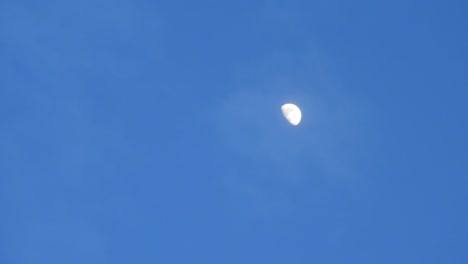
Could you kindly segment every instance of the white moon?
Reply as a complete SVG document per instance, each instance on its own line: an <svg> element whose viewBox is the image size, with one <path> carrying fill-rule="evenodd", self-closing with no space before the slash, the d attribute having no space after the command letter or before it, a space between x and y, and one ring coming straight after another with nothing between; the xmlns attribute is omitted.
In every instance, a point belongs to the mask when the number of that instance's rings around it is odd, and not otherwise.
<svg viewBox="0 0 468 264"><path fill-rule="evenodd" d="M289 103L282 105L281 109L284 116L288 121L291 124L295 126L299 124L301 120L302 116L301 110L295 105L290 103Z"/></svg>

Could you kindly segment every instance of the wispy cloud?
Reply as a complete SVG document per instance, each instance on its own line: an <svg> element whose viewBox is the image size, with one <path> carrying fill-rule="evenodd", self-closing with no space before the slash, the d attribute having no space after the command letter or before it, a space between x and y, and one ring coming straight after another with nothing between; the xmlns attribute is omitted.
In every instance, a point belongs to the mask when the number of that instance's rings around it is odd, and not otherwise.
<svg viewBox="0 0 468 264"><path fill-rule="evenodd" d="M326 67L313 61L306 61L293 57L298 55L285 53L276 60L269 60L269 68L249 66L250 71L258 73L258 76L228 96L220 104L215 118L219 131L220 139L226 150L240 157L238 163L233 163L225 174L228 188L235 196L247 195L275 214L292 210L293 206L305 202L300 200L306 194L312 198L330 188L352 188L361 181L359 173L359 159L366 147L362 136L365 130L365 113L353 98L343 92ZM289 125L281 114L280 106L290 101L301 107L303 118L300 125L296 127ZM274 209L273 204L283 204L282 209Z"/></svg>
<svg viewBox="0 0 468 264"><path fill-rule="evenodd" d="M160 54L162 46L161 35L161 24L156 22L157 14L151 13L143 7L126 1L114 2L110 4L105 1L82 1L71 3L58 3L45 5L3 4L0 13L2 26L0 30L0 36L2 40L2 48L6 56L3 63L8 63L11 69L13 65L16 70L29 74L28 79L34 81L35 86L46 87L65 87L69 88L79 86L82 90L92 83L99 83L103 86L109 85L109 81L119 78L123 79L127 76L143 76L149 72L142 72L144 62L148 64L148 70ZM134 67L138 63L140 67Z"/></svg>
<svg viewBox="0 0 468 264"><path fill-rule="evenodd" d="M12 249L7 251L13 262L28 263L32 254L39 254L39 257L56 256L53 252L45 252L51 248L66 249L65 254L81 254L80 250L95 256L102 264L100 245L93 245L87 240L93 240L99 244L100 235L93 233L93 225L80 218L84 213L90 218L114 210L116 197L123 197L113 188L125 181L124 176L134 173L133 168L146 162L126 134L128 127L119 119L128 118L123 114L130 112L120 105L136 87L148 85L143 78L153 73L152 65L161 51L159 25L155 14L129 1L112 2L104 1L90 1L38 4L27 4L9 1L0 3L0 51L2 55L0 66L0 172L1 206L7 208L2 221L2 234ZM136 164L131 168L123 166L126 162ZM75 221L66 217L72 210ZM38 220L40 215L57 216ZM132 208L136 207L118 203L120 207ZM122 167L127 168L127 172L122 172ZM66 263L68 256L62 256Z"/></svg>

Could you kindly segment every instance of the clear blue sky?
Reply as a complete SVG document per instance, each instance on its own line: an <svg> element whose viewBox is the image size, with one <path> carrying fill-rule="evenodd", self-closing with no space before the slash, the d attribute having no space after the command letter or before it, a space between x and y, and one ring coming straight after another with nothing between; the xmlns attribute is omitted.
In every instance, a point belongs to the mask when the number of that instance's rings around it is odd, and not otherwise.
<svg viewBox="0 0 468 264"><path fill-rule="evenodd" d="M149 263L330 263L386 264L417 263L468 264L468 32L468 1L253 1L141 1L137 0L25 1L2 0L0 10L0 264ZM303 111L303 122L294 128L281 115L280 105L295 102Z"/></svg>

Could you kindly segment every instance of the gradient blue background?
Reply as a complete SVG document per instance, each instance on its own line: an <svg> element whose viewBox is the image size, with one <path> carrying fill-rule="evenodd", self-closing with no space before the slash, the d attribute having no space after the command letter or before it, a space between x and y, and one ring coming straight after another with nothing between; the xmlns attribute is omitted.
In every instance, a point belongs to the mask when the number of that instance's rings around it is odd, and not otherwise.
<svg viewBox="0 0 468 264"><path fill-rule="evenodd" d="M66 1L1 1L0 9L0 264L62 263L373 263L423 263L468 264L468 67L468 1L252 1L120 1L98 0ZM303 109L303 121L298 127L290 126L281 115L280 105L292 101Z"/></svg>

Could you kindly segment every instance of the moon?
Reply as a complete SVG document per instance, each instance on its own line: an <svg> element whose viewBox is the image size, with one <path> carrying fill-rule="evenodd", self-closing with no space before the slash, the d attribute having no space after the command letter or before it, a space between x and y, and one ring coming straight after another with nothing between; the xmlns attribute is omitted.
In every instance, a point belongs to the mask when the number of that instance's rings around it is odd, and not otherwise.
<svg viewBox="0 0 468 264"><path fill-rule="evenodd" d="M290 124L296 126L300 123L302 116L301 110L295 105L291 103L287 103L287 104L282 105L281 110L284 116Z"/></svg>

